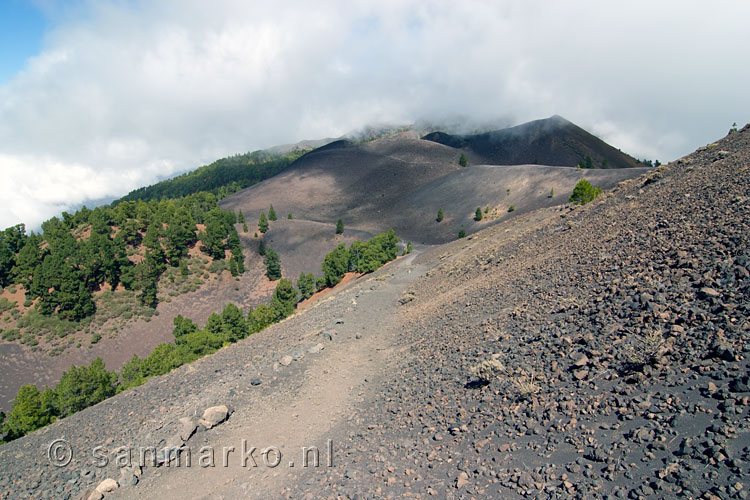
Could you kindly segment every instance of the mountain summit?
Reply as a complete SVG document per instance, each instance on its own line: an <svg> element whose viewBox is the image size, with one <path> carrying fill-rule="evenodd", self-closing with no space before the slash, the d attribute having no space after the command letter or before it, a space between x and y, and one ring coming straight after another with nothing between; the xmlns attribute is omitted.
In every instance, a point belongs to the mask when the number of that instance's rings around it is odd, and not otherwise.
<svg viewBox="0 0 750 500"><path fill-rule="evenodd" d="M573 167L590 159L593 168L628 168L640 166L637 160L610 145L559 115L555 115L549 118L537 120L512 127L473 135L453 135L441 132L435 132L425 135L423 139L464 150L470 162L474 164L515 165L529 164L567 166Z"/></svg>

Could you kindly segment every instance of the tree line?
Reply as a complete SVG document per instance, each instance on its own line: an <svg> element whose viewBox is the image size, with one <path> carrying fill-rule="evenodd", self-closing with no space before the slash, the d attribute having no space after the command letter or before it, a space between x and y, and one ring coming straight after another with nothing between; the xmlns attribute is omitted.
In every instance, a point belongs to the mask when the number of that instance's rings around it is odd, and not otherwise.
<svg viewBox="0 0 750 500"><path fill-rule="evenodd" d="M261 304L245 313L234 304L228 304L220 314L212 314L202 329L190 319L178 315L173 320L174 343L159 344L145 359L134 355L119 372L107 371L101 358L94 359L89 366L73 367L63 374L59 383L53 388L45 387L42 392L34 385L27 385L20 388L15 398L9 416L1 415L5 441L10 441L90 406L127 389L141 385L150 377L162 375L185 364L212 353L225 346L243 339L293 314L299 301L309 298L317 290L338 284L346 272L369 273L397 257L398 239L392 229L365 242L353 241L348 248L343 243L326 255L321 267L324 276L317 278L312 274L301 273L296 288L290 279L280 278L268 304ZM268 246L266 253L274 251Z"/></svg>
<svg viewBox="0 0 750 500"><path fill-rule="evenodd" d="M23 286L28 301L37 301L35 307L44 315L56 314L62 319L78 321L94 314L96 308L92 294L107 283L114 289L121 283L125 289L137 291L139 301L154 308L157 304L158 279L168 266L183 267L189 251L199 241L203 242L199 250L215 259L224 259L229 249L229 268L234 276L244 273L244 262L239 237L234 227L236 220L234 212L220 210L215 195L208 193L200 193L173 200L151 201L125 201L111 207L101 207L91 210L84 206L73 214L63 212L61 218L54 217L41 224L42 232L27 235L23 223L0 232L0 287L15 284ZM204 224L204 229L198 233L197 224Z"/></svg>
<svg viewBox="0 0 750 500"><path fill-rule="evenodd" d="M187 173L162 181L150 186L140 188L132 191L115 203L141 200L146 201L178 198L201 192L210 192L220 199L240 190L258 183L279 173L300 157L310 151L310 148L297 148L283 155L274 154L267 151L258 151L233 156L221 159Z"/></svg>

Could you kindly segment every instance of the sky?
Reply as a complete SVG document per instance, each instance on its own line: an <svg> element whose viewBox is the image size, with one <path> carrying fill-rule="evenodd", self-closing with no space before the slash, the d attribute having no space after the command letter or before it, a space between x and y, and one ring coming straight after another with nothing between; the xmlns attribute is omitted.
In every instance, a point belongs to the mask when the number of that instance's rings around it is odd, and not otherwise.
<svg viewBox="0 0 750 500"><path fill-rule="evenodd" d="M131 190L228 155L309 139L336 137L371 124L409 124L417 121L477 123L520 123L559 114L638 158L673 160L725 135L734 121L741 126L750 120L750 52L745 41L750 2L677 0L612 2L597 0L470 0L288 1L199 0L0 0L0 229L22 222L35 229L42 221L87 202L122 196Z"/></svg>

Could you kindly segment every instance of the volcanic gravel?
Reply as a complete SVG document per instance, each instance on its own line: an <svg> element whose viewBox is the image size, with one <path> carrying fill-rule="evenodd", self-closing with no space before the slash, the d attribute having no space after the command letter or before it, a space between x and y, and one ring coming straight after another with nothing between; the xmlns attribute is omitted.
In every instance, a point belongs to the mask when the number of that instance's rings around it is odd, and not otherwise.
<svg viewBox="0 0 750 500"><path fill-rule="evenodd" d="M112 498L386 498L746 498L749 477L750 317L750 125L686 157L625 182L584 207L563 206L532 211L450 244L422 249L343 289L315 307L244 341L0 448L0 496L7 498L69 498L106 477L118 478L116 468L89 470L83 458L60 470L46 463L46 448L51 438L63 436L82 450L97 444L166 440L176 420L211 405L228 403L234 412L226 423L190 438L211 443L238 425L268 425L258 432L278 433L289 419L257 418L252 409L260 403L314 401L318 395L347 417L315 422L318 437L333 439L334 466L278 472L253 480L195 471L194 485L216 484L212 494L197 493L183 471L146 468L140 484L117 490ZM336 373L330 384L305 389L311 370L326 367ZM186 490L167 490L183 477ZM308 350L323 341L325 351Z"/></svg>

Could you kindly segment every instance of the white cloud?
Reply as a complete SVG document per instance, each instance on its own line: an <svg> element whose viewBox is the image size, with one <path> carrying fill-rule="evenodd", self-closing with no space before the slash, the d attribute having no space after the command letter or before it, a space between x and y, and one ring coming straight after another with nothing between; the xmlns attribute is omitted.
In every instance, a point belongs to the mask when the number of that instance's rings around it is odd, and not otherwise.
<svg viewBox="0 0 750 500"><path fill-rule="evenodd" d="M629 2L457 1L390 0L378 2L265 2L180 0L115 2L80 2L72 12L44 0L57 26L46 38L44 50L15 78L0 88L0 197L0 228L25 220L32 227L63 209L91 199L121 195L134 188L226 155L304 139L338 135L372 122L405 122L465 116L478 122L502 119L519 122L559 113L635 156L670 160L724 134L733 121L744 123L750 114L750 65L744 64L742 44L750 4L741 0L717 2L710 9L698 1Z"/></svg>

